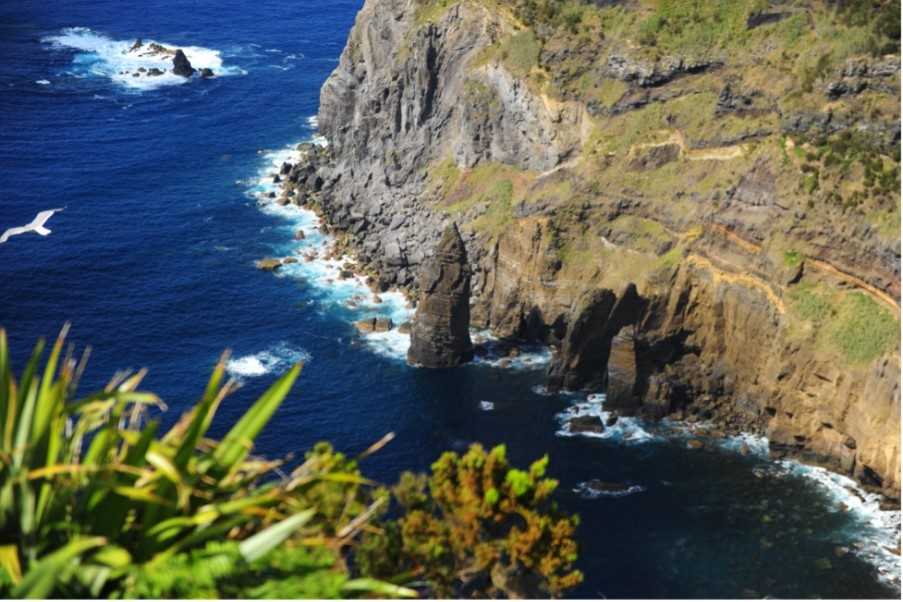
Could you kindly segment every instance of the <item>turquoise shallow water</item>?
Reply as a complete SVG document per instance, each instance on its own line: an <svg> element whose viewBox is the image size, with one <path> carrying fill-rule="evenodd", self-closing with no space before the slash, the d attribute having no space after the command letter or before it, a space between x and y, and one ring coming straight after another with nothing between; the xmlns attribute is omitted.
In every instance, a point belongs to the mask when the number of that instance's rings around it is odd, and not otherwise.
<svg viewBox="0 0 903 602"><path fill-rule="evenodd" d="M704 451L687 450L682 434L628 421L604 439L568 436L561 423L569 414L603 412L598 400L542 394L545 353L535 348L510 369L490 360L458 370L431 372L410 369L399 359L405 340L394 335L362 339L348 322L363 315L385 312L399 321L408 311L400 300L387 295L379 306L365 299L352 309L345 302L362 293L353 282L329 283L334 265L301 262L277 276L256 270L252 262L266 255L280 256L321 244L312 216L285 210L261 209L253 198L282 151L314 135L319 87L336 64L359 3L341 1L200 3L156 0L135 6L109 0L69 2L52 10L37 2L0 5L0 116L0 228L27 223L39 209L66 206L49 223L51 237L21 236L0 247L0 324L9 330L19 363L37 336L53 336L65 320L72 320L74 341L94 346L87 386L99 386L119 368L149 367L147 385L165 397L175 415L200 393L205 377L223 349L234 350L230 370L245 386L222 410L216 427L221 433L278 372L300 358L308 361L298 388L259 442L267 454L298 452L324 438L351 452L360 451L389 430L398 438L369 462L367 472L389 481L403 468L425 468L444 449L464 449L470 442L507 443L511 457L522 463L549 452L552 472L561 479L560 504L580 515L581 567L588 577L576 596L896 596L897 589L877 570L899 575L877 544L883 535L869 506L824 473L772 463L763 456L740 457L727 444ZM180 84L168 79L150 85L123 77L123 49L137 37L194 48L189 55L218 72L217 79ZM581 485L594 478L632 485L630 496L592 498ZM309 233L301 244L292 240L298 227ZM837 545L852 551L838 558Z"/></svg>

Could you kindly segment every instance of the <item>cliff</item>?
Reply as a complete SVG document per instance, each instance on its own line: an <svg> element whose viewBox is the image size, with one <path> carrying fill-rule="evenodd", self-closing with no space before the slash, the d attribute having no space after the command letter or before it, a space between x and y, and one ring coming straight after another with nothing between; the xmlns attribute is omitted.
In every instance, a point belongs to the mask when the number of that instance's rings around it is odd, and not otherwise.
<svg viewBox="0 0 903 602"><path fill-rule="evenodd" d="M556 350L550 372L550 387L601 387L608 379L613 340L630 360L627 393L616 400L623 412L711 419L726 431L753 430L769 435L773 452L832 467L898 498L900 487L900 358L899 31L888 31L886 24L899 19L899 4L879 2L867 9L807 1L714 3L623 1L589 3L534 0L366 0L336 69L322 89L319 122L330 148L293 172L291 185L307 191L381 284L417 291L415 276L449 222L459 223L471 266L471 324L507 337L546 341Z"/></svg>

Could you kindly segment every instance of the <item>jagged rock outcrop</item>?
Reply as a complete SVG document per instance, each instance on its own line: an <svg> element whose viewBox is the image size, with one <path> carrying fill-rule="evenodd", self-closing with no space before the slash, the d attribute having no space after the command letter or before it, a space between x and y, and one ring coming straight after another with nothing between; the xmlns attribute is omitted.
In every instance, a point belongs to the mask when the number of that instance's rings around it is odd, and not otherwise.
<svg viewBox="0 0 903 602"><path fill-rule="evenodd" d="M532 42L519 23L474 1L450 2L443 8L412 0L366 0L337 68L321 91L320 129L331 145L282 174L294 202L319 207L384 287L399 286L416 295L424 288L415 278L450 221L457 221L471 273L471 324L505 337L543 341L558 348L550 370L550 387L604 387L612 339L631 345L633 385L623 404L646 415L712 419L726 432L749 431L770 435L773 451L827 466L900 496L900 345L894 336L863 350L847 334L863 323L892 326L899 322L900 242L889 220L899 208L898 176L899 109L899 58L856 58L814 75L807 93L781 68L780 38L734 55L669 56L654 60L613 35L585 36L579 48L566 30L542 32L548 42L529 69L512 63L508 47L518 40L518 58L529 57ZM831 170L859 154L873 175L865 193L839 200L831 193L851 189L851 174L832 180ZM744 23L766 36L774 17L749 14ZM851 308L862 298L867 316L857 316ZM881 110L859 111L864 97ZM821 10L800 4L794 11Z"/></svg>
<svg viewBox="0 0 903 602"><path fill-rule="evenodd" d="M464 244L456 225L452 224L447 227L432 256L422 267L419 280L420 296L411 330L411 343L407 357L410 364L428 368L441 368L454 367L473 359L473 346L469 335L470 321L470 269Z"/></svg>
<svg viewBox="0 0 903 602"><path fill-rule="evenodd" d="M555 391L563 389L572 390L586 389L605 390L608 383L608 362L614 337L625 327L632 325L641 316L642 300L638 297L636 286L631 282L619 296L606 289L588 292L578 300L568 322L568 327L559 351L549 368L548 379L548 389Z"/></svg>
<svg viewBox="0 0 903 602"><path fill-rule="evenodd" d="M181 49L177 49L173 57L173 68L172 70L174 74L184 77L191 77L195 71L187 57Z"/></svg>

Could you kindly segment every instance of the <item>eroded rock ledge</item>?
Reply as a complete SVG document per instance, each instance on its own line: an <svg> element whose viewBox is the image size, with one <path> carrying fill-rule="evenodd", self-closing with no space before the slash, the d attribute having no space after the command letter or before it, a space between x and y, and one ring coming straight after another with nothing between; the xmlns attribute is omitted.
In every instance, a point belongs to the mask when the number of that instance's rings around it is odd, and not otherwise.
<svg viewBox="0 0 903 602"><path fill-rule="evenodd" d="M857 59L812 84L813 108L783 102L796 84L763 90L763 58L741 54L689 60L679 56L648 62L606 38L593 47L579 48L552 31L528 69L510 58L530 34L518 20L476 1L451 2L446 9L425 12L420 0L366 0L337 68L322 89L319 122L330 148L310 151L308 161L285 170L287 198L317 207L384 287L398 286L418 295L417 275L451 222L458 222L470 269L471 324L504 337L544 341L556 349L548 380L552 388L605 387L611 350L633 363L617 401L622 412L715 420L726 432L751 431L769 435L773 452L831 467L899 499L900 444L899 327L900 242L870 216L886 209L886 199L867 212L832 203L833 172L820 153L844 153L853 140L888 165L887 148L899 142L899 93L884 84L899 80L899 61ZM897 114L864 115L842 104L855 94L890 94ZM597 70L586 70L600 85L588 100L570 83L581 62L599 59ZM535 84L544 71L557 93ZM751 20L757 31L779 25ZM827 113L818 108L828 99L835 103Z"/></svg>

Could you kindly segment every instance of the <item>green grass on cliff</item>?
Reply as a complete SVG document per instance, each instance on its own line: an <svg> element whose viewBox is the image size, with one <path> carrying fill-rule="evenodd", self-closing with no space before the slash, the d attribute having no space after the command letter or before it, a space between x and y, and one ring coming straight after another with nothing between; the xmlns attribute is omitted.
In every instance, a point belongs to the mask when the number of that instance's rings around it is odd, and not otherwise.
<svg viewBox="0 0 903 602"><path fill-rule="evenodd" d="M899 343L899 322L885 309L869 296L860 292L853 292L846 295L837 308L837 318L829 327L828 333L831 341L851 362L866 362L878 357Z"/></svg>
<svg viewBox="0 0 903 602"><path fill-rule="evenodd" d="M824 285L804 283L791 288L789 296L790 305L795 317L808 323L816 346L839 354L850 363L866 363L879 357L899 344L899 321L885 308L867 294L857 291L839 292Z"/></svg>
<svg viewBox="0 0 903 602"><path fill-rule="evenodd" d="M511 35L501 43L500 54L501 60L512 74L518 77L525 77L538 62L541 46L531 29Z"/></svg>
<svg viewBox="0 0 903 602"><path fill-rule="evenodd" d="M796 250L786 250L783 255L784 264L789 267L794 267L799 266L803 259L803 254Z"/></svg>

